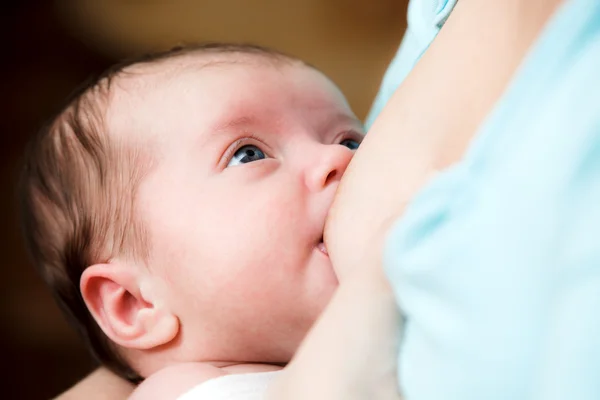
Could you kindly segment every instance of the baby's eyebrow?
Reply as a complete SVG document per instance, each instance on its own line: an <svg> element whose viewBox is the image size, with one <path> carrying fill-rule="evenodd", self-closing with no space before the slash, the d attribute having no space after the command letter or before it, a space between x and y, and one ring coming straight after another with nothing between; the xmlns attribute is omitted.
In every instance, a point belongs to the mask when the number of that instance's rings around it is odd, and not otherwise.
<svg viewBox="0 0 600 400"><path fill-rule="evenodd" d="M221 140L228 136L227 133L231 136L236 132L238 132L243 129L247 129L254 126L258 124L257 118L248 115L243 115L232 118L221 118L209 128L201 141L201 145L204 145L215 140Z"/></svg>
<svg viewBox="0 0 600 400"><path fill-rule="evenodd" d="M243 127L251 126L256 124L256 119L250 116L245 115L237 117L232 119L228 119L223 122L217 123L211 130L214 132L219 132L227 130L236 129Z"/></svg>
<svg viewBox="0 0 600 400"><path fill-rule="evenodd" d="M258 118L252 115L244 114L225 119L225 118L218 120L208 131L209 133L202 143L209 142L218 138L223 138L223 134L236 132L254 127L261 124ZM325 133L343 124L352 125L360 132L365 132L363 123L357 117L350 113L340 111L331 116L327 117L326 121L322 121L318 130Z"/></svg>
<svg viewBox="0 0 600 400"><path fill-rule="evenodd" d="M362 122L358 118L353 115L343 112L339 112L332 118L329 121L325 126L325 131L334 128L338 124L348 124L353 125L359 129L364 132L364 126Z"/></svg>

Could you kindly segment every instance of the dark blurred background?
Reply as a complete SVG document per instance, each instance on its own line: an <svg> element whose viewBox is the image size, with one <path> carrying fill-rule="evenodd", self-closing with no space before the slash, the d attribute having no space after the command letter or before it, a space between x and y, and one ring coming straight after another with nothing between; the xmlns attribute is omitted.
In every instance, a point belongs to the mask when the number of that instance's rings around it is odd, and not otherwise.
<svg viewBox="0 0 600 400"><path fill-rule="evenodd" d="M71 331L27 259L19 232L14 191L20 159L27 139L57 108L69 92L90 74L98 72L120 58L148 51L167 48L179 43L199 41L222 41L251 42L276 48L306 60L324 71L341 87L359 117L365 117L387 64L396 50L405 27L406 0L71 0L53 1L13 0L0 4L0 26L4 47L1 51L0 184L0 232L2 276L0 284L0 351L3 361L0 395L1 399L45 399L53 397L90 372L94 365L79 340Z"/></svg>

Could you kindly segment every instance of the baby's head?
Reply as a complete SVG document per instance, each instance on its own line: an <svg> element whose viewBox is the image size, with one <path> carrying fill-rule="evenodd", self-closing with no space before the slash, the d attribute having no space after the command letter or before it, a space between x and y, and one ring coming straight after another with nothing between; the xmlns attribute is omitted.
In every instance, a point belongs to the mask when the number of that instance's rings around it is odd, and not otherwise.
<svg viewBox="0 0 600 400"><path fill-rule="evenodd" d="M102 362L125 377L146 376L172 362L204 361L222 365L240 362L287 363L301 340L329 299L338 283L322 243L324 223L340 178L362 137L362 128L337 87L320 72L302 62L276 52L252 46L208 45L170 51L116 67L81 90L33 141L28 154L20 189L26 238L35 263L65 311Z"/></svg>

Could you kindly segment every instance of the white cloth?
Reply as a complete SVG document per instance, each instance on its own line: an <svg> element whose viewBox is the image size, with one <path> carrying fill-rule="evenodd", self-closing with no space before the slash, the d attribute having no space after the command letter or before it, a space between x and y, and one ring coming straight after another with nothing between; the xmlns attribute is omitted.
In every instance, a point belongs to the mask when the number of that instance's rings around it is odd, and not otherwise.
<svg viewBox="0 0 600 400"><path fill-rule="evenodd" d="M211 379L196 386L179 397L178 400L263 400L270 383L282 371L273 371L269 372L225 375L217 378Z"/></svg>

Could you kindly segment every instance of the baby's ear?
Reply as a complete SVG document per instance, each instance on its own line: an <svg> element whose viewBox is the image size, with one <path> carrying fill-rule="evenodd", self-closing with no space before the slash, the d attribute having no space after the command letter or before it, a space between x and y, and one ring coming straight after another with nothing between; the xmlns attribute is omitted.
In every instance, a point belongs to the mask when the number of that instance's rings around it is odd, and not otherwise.
<svg viewBox="0 0 600 400"><path fill-rule="evenodd" d="M148 350L169 343L177 336L179 329L179 319L162 305L160 299L153 298L141 289L143 281L151 278L141 274L135 266L117 262L106 264L96 264L87 268L82 275L80 282L80 290L83 298L91 314L108 338L118 345L129 349Z"/></svg>

